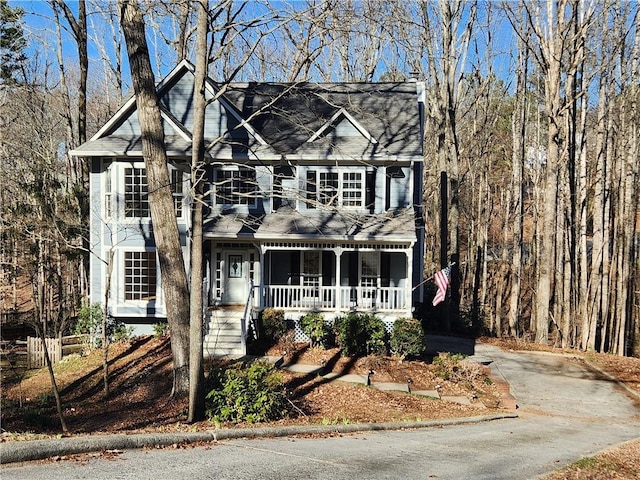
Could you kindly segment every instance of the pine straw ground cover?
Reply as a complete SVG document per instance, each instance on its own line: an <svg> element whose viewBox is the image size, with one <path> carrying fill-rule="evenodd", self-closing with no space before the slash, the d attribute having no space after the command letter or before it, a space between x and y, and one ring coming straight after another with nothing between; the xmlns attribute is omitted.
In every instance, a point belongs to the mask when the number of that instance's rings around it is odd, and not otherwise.
<svg viewBox="0 0 640 480"><path fill-rule="evenodd" d="M392 357L368 357L357 359L341 357L337 350L311 349L303 345L287 345L286 360L326 366L336 373L357 373L363 375L374 369L373 382L392 382L405 383L411 377L413 390L433 390L436 384L441 385L441 395L469 395L473 392L478 393L479 400L471 405L462 405L400 392L387 392L339 381L328 381L322 377L282 372L292 404L290 416L271 425L325 424L425 420L479 415L496 411L498 399L491 385L484 380L486 372L479 371L476 380L450 382L438 377L430 360L401 361ZM194 431L216 428L210 421L186 425L187 399L170 399L172 373L169 340L165 338L142 337L127 343L112 345L110 349L110 396L105 398L103 392L101 358L102 352L94 351L82 356L71 356L55 366L57 383L61 389L66 421L71 435L116 433ZM56 436L60 433L47 370L30 370L22 379L10 371L3 372L0 441L12 441ZM573 480L617 479L636 478L640 467L640 441L629 443L593 458L584 459L567 469L550 476L550 480L568 479ZM570 354L618 379L640 394L640 359L560 350L521 342L482 338L478 340L514 350L544 350ZM284 352L283 346L277 346L268 353L280 356ZM251 425L220 425L224 428L246 427Z"/></svg>
<svg viewBox="0 0 640 480"><path fill-rule="evenodd" d="M110 347L110 395L106 400L103 391L101 358L102 352L95 351L81 357L69 357L55 366L57 383L61 390L66 422L71 434L97 434L123 432L193 431L215 428L211 421L185 425L188 401L184 398L170 398L172 372L169 340L143 337L126 344L115 344ZM462 405L401 392L388 392L336 380L329 381L320 376L291 373L281 370L291 407L289 416L272 425L351 423L425 420L472 416L487 413L488 409L479 401L472 405ZM30 371L21 382L10 377L3 383L2 402L2 441L59 434L60 428L55 412L48 372L42 369ZM438 379L432 372L432 365L424 361L400 361L391 357L370 357L354 360L340 357L338 350L325 351L301 348L298 361L312 362L315 356L318 367L324 355L331 359L334 372L365 374L371 368L376 369L375 382L390 381L406 383L407 378L413 378L412 389L433 389L441 383L443 394L462 395L475 391L492 407L499 403L491 385L484 382L482 371L473 382L454 383ZM224 428L249 427L253 425L219 425Z"/></svg>

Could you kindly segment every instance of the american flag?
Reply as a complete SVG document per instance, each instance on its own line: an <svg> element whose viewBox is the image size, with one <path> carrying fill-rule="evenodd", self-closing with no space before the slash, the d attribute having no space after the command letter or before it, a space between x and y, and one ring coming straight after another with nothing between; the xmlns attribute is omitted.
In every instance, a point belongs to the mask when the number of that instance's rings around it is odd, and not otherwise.
<svg viewBox="0 0 640 480"><path fill-rule="evenodd" d="M443 301L444 301L449 283L450 283L451 265L450 265L437 272L434 276L434 280L438 288L438 289L432 303L434 307Z"/></svg>

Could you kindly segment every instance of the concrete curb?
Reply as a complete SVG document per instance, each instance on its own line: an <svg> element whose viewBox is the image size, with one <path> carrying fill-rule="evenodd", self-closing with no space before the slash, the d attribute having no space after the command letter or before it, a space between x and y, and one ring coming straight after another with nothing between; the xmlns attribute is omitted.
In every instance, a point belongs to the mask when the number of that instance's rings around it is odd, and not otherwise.
<svg viewBox="0 0 640 480"><path fill-rule="evenodd" d="M360 432L413 429L459 425L497 420L519 418L516 414L507 413L503 414L476 416L463 418L447 419L419 422L406 422L330 425L273 427L214 430L204 432L156 434L127 434L83 436L54 439L7 442L0 444L0 464L34 461L59 456L111 450L135 449L149 447L159 447L177 444L208 442L241 438L258 438L281 437L299 435L311 435L339 433L343 434Z"/></svg>

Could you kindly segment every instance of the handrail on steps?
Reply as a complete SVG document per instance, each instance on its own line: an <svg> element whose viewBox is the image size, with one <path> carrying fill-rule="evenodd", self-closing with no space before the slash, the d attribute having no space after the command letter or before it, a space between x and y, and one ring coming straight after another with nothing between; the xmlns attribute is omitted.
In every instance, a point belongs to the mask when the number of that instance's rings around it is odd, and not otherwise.
<svg viewBox="0 0 640 480"><path fill-rule="evenodd" d="M247 317L253 297L254 293L254 284L253 279L250 279L249 284L249 292L245 306L242 318L241 325L241 337L243 350L246 352L246 344L247 330L246 326L247 322Z"/></svg>

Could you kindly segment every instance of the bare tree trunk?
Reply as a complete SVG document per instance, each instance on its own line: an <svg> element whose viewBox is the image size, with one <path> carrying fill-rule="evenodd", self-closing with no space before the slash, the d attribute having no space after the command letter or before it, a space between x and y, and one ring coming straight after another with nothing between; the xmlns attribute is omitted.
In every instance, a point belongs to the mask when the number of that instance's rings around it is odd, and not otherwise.
<svg viewBox="0 0 640 480"><path fill-rule="evenodd" d="M554 270L554 248L558 178L557 166L559 161L559 148L557 142L559 131L554 118L550 118L548 152L544 186L542 194L542 221L540 225L540 237L538 275L536 290L536 343L547 343L548 335L549 315L551 311L551 283Z"/></svg>
<svg viewBox="0 0 640 480"><path fill-rule="evenodd" d="M527 7L539 48L533 52L544 78L547 125L547 154L542 195L542 220L539 225L540 237L537 271L535 316L536 328L536 343L547 343L550 316L553 311L552 296L554 273L556 266L555 258L556 244L556 226L561 158L564 151L565 132L563 128L565 124L565 106L561 94L563 89L562 80L562 43L567 31L567 24L565 20L568 0L546 0L546 13L541 12L540 5L534 2Z"/></svg>
<svg viewBox="0 0 640 480"><path fill-rule="evenodd" d="M107 332L109 313L109 302L111 291L111 285L113 270L113 264L115 252L114 248L112 246L109 251L105 289L104 306L102 314L102 341L103 363L103 392L106 399L110 395L109 384L108 353L109 347L109 339Z"/></svg>
<svg viewBox="0 0 640 480"><path fill-rule="evenodd" d="M189 290L170 184L166 152L164 148L164 135L160 112L145 34L145 27L142 13L136 0L119 0L121 15L121 24L126 41L143 143L143 155L146 169L149 193L149 201L155 242L157 247L169 326L170 327L174 377L172 395L187 393L189 380L188 364L189 350Z"/></svg>
<svg viewBox="0 0 640 480"><path fill-rule="evenodd" d="M594 179L593 214L593 225L591 263L588 285L589 285L586 314L583 321L580 347L584 350L595 350L596 327L601 315L602 287L604 280L604 274L603 270L604 262L606 233L605 228L605 200L607 188L606 182L608 165L606 155L607 135L608 97L609 82L607 72L603 71L600 78L597 123L596 124L596 159Z"/></svg>
<svg viewBox="0 0 640 480"><path fill-rule="evenodd" d="M191 259L190 326L189 408L188 421L193 422L204 419L205 413L203 354L203 334L202 330L203 314L203 214L204 154L204 135L206 102L205 93L205 84L207 76L208 55L208 44L207 39L208 31L207 0L199 0L197 4L197 52L195 70L194 97L194 119L192 148L191 181L193 186L192 231Z"/></svg>
<svg viewBox="0 0 640 480"><path fill-rule="evenodd" d="M68 428L66 424L62 407L62 403L53 368L46 341L46 334L44 330L40 328L37 328L43 347L45 360L49 374L56 405L57 413L61 424L61 428L64 434L68 432Z"/></svg>
<svg viewBox="0 0 640 480"><path fill-rule="evenodd" d="M426 38L424 44L427 52L433 88L428 90L432 126L436 144L436 155L439 171L446 176L448 183L448 218L444 219L448 226L447 245L441 245L442 250L448 249L449 255L448 261L441 261L443 267L448 263L454 263L451 272L451 299L449 303L444 328L450 330L452 320L459 318L460 300L460 265L459 224L460 220L459 203L460 196L459 187L460 174L457 123L458 108L461 95L458 88L460 79L459 71L465 65L471 34L475 25L476 2L465 3L458 0L447 0L440 3L432 9L429 4L424 5L422 12ZM431 14L436 16L435 22L431 20ZM460 30L465 33L459 35Z"/></svg>
<svg viewBox="0 0 640 480"><path fill-rule="evenodd" d="M529 56L523 41L518 39L518 67L516 71L516 88L512 121L512 181L511 193L513 197L512 203L513 215L513 239L512 243L513 255L511 266L511 275L512 279L509 303L508 322L508 334L512 337L518 337L518 320L520 313L520 295L521 289L524 212L523 205L523 198L524 180L523 176L526 151L526 122L527 102L526 98ZM522 25L526 24L525 20L520 20ZM528 32L524 32L525 38Z"/></svg>
<svg viewBox="0 0 640 480"><path fill-rule="evenodd" d="M77 49L80 72L78 89L77 120L77 145L73 135L68 140L67 149L70 150L86 142L87 138L87 104L88 52L87 17L85 0L78 0L78 14L77 19L67 4L62 0L51 0L54 4L63 11L72 32L77 45ZM80 214L80 225L86 225L89 217L89 162L80 160L76 161L72 159L75 163L75 175L79 188L74 189ZM83 255L81 271L82 275L88 275L89 269L89 255L90 247L87 234L81 238ZM85 278L82 283L89 286Z"/></svg>
<svg viewBox="0 0 640 480"><path fill-rule="evenodd" d="M177 42L178 63L188 57L188 53L189 35L188 31L189 23L189 17L191 13L191 8L192 0L181 0L178 4L178 8L180 12L179 25L179 30Z"/></svg>

